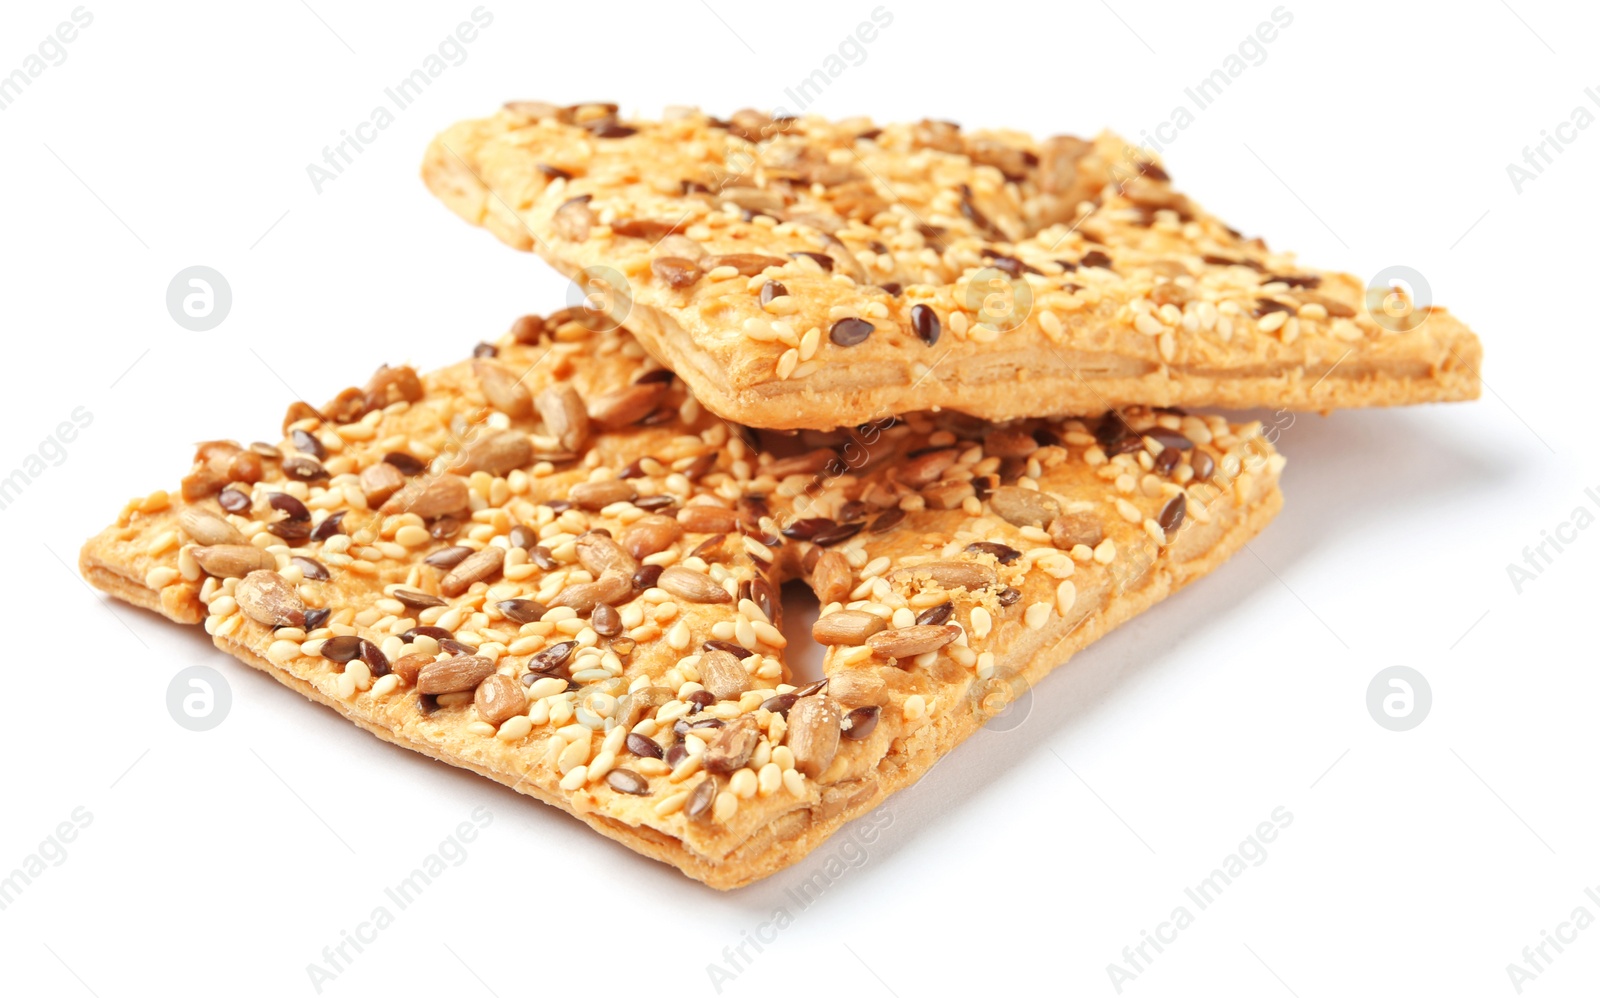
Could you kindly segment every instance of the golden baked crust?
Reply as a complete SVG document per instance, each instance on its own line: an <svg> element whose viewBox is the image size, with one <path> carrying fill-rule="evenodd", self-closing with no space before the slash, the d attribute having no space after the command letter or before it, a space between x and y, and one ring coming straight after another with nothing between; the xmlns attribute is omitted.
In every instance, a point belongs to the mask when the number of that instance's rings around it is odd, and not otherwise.
<svg viewBox="0 0 1600 998"><path fill-rule="evenodd" d="M581 314L524 319L482 355L425 376L389 367L319 410L295 402L280 445L204 443L180 489L136 499L81 552L85 578L117 597L207 629L219 647L387 740L489 777L572 813L608 836L720 889L743 885L798 861L841 825L908 783L1073 651L1220 563L1278 510L1280 459L1252 425L1166 412L997 426L954 415L916 415L835 433L752 440L702 409L624 330L591 330ZM784 661L776 587L795 577L819 590L827 683L794 689Z"/></svg>
<svg viewBox="0 0 1600 998"><path fill-rule="evenodd" d="M1160 166L1116 137L1035 139L1016 132L964 132L942 121L876 127L868 120L772 119L744 111L726 123L693 111L658 122L617 120L612 104L564 108L518 101L490 118L460 123L435 138L422 165L426 185L454 211L518 249L533 250L588 290L612 294L646 348L680 374L708 409L748 425L777 428L842 426L901 412L951 408L994 420L1098 412L1135 404L1318 409L1475 398L1482 351L1475 336L1446 311L1367 289L1351 275L1309 270L1254 239L1246 240L1172 188Z"/></svg>

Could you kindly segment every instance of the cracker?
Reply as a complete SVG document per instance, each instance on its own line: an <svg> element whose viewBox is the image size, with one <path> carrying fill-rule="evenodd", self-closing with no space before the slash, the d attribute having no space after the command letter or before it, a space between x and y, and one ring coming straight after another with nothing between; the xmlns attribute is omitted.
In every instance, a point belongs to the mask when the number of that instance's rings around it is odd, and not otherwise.
<svg viewBox="0 0 1600 998"><path fill-rule="evenodd" d="M424 376L392 366L318 410L295 402L277 444L205 443L179 486L134 500L81 553L84 577L116 597L205 628L219 647L386 740L495 780L575 815L601 833L717 888L739 887L797 862L842 825L921 776L939 758L1079 648L1222 562L1278 510L1280 459L1255 424L1144 409L1101 420L1040 420L997 426L955 415L914 415L837 433L759 438L708 413L622 329L594 329L583 312L524 320L481 355ZM798 685L786 666L778 586L800 578L821 592L826 683Z"/></svg>
<svg viewBox="0 0 1600 998"><path fill-rule="evenodd" d="M1342 273L1314 270L1235 232L1175 189L1157 161L1108 133L1092 142L1064 136L1039 141L1018 132L967 132L942 121L877 127L867 120L773 119L746 110L727 122L687 110L662 121L620 121L613 104L564 108L519 101L487 119L462 122L435 138L422 165L425 182L452 210L516 248L535 251L590 292L613 296L632 331L714 412L750 425L779 428L844 426L902 412L951 408L994 420L1100 412L1132 405L1326 409L1476 398L1481 351L1477 338L1449 313Z"/></svg>

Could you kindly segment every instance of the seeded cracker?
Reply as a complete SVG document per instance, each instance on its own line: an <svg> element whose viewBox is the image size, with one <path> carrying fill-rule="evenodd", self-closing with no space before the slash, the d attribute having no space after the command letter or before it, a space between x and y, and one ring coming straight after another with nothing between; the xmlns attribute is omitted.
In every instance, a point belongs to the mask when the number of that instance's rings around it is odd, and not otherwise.
<svg viewBox="0 0 1600 998"><path fill-rule="evenodd" d="M452 210L516 248L532 250L591 290L632 299L629 327L714 412L748 425L790 429L850 425L897 413L950 407L993 420L1099 412L1135 404L1316 409L1475 398L1482 352L1477 338L1449 313L1386 291L1369 299L1363 283L1347 274L1311 270L1256 239L1244 239L1174 188L1159 165L1115 136L1037 140L1018 132L967 132L939 120L878 127L866 120L781 119L743 110L725 122L691 110L660 121L619 121L615 105L555 106L517 101L490 118L458 124L434 139L422 168L426 183Z"/></svg>
<svg viewBox="0 0 1600 998"><path fill-rule="evenodd" d="M1252 425L1168 411L994 426L956 415L915 415L834 434L809 433L765 450L707 412L623 330L593 330L574 314L522 318L503 339L429 376L392 366L318 410L295 402L277 444L204 443L178 487L134 500L81 553L84 576L118 598L206 628L219 647L389 741L484 775L574 814L600 832L717 888L739 887L798 861L847 821L920 777L936 760L1077 649L1220 563L1278 511L1280 459ZM812 639L827 644L826 681L796 688L785 668L777 588L788 578L806 580L824 603Z"/></svg>

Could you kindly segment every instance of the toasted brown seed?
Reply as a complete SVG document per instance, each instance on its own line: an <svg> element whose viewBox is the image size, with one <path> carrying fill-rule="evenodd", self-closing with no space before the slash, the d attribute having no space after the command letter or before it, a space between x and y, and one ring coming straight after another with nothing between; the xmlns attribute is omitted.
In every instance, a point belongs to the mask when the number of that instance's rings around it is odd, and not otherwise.
<svg viewBox="0 0 1600 998"><path fill-rule="evenodd" d="M535 405L549 435L556 437L567 451L574 452L580 451L587 442L589 433L589 419L583 400L571 384L563 382L546 388L536 398Z"/></svg>
<svg viewBox="0 0 1600 998"><path fill-rule="evenodd" d="M495 476L503 476L513 470L531 465L535 457L532 442L526 434L513 430L505 430L479 434L470 441L451 470L466 474L478 471L483 471Z"/></svg>
<svg viewBox="0 0 1600 998"><path fill-rule="evenodd" d="M618 768L608 771L606 778L608 785L617 792L632 795L648 795L650 791L648 780L637 772L624 768Z"/></svg>
<svg viewBox="0 0 1600 998"><path fill-rule="evenodd" d="M947 590L963 588L973 592L994 585L997 579L993 569L973 562L937 561L894 570L889 577L892 584L911 585L919 576L927 576L938 586Z"/></svg>
<svg viewBox="0 0 1600 998"><path fill-rule="evenodd" d="M590 623L596 633L607 638L615 637L622 632L622 624L618 612L608 604L600 603L593 608Z"/></svg>
<svg viewBox="0 0 1600 998"><path fill-rule="evenodd" d="M953 624L939 625L918 625L880 632L867 639L867 644L876 653L884 657L898 659L914 657L941 648L954 640L960 633L960 628Z"/></svg>
<svg viewBox="0 0 1600 998"><path fill-rule="evenodd" d="M603 480L579 483L570 489L569 498L573 505L589 511L597 511L615 502L630 501L637 497L637 491L628 481L619 479Z"/></svg>
<svg viewBox="0 0 1600 998"><path fill-rule="evenodd" d="M651 266L654 275L672 288L682 289L694 285L704 273L695 261L687 258L671 256L662 256L653 260Z"/></svg>
<svg viewBox="0 0 1600 998"><path fill-rule="evenodd" d="M723 727L717 738L708 746L703 758L704 767L708 772L726 775L742 768L749 760L760 738L760 730L753 715L743 715Z"/></svg>
<svg viewBox="0 0 1600 998"><path fill-rule="evenodd" d="M630 732L625 739L625 745L632 754L644 758L662 759L663 754L661 747L654 739L635 732Z"/></svg>
<svg viewBox="0 0 1600 998"><path fill-rule="evenodd" d="M199 545L242 545L248 543L242 533L221 517L197 506L187 506L178 513L178 522L183 531Z"/></svg>
<svg viewBox="0 0 1600 998"><path fill-rule="evenodd" d="M813 627L813 637L818 643L826 645L859 645L865 643L870 636L883 630L886 625L882 618L867 611L845 609L818 618Z"/></svg>
<svg viewBox="0 0 1600 998"><path fill-rule="evenodd" d="M649 515L641 518L623 529L620 536L621 545L635 558L643 558L666 549L681 538L683 531L678 522L670 517L659 515Z"/></svg>
<svg viewBox="0 0 1600 998"><path fill-rule="evenodd" d="M546 607L536 601L527 599L510 599L496 603L497 609L508 619L520 624L538 621L547 611Z"/></svg>
<svg viewBox="0 0 1600 998"><path fill-rule="evenodd" d="M617 429L634 424L654 411L660 398L665 394L667 385L659 382L635 384L609 392L595 399L589 407L588 414L591 422L607 429Z"/></svg>
<svg viewBox="0 0 1600 998"><path fill-rule="evenodd" d="M691 819L700 819L710 815L717 793L717 780L709 776L699 782L691 792L684 806L684 814Z"/></svg>
<svg viewBox="0 0 1600 998"><path fill-rule="evenodd" d="M816 448L806 453L776 460L765 467L764 471L779 479L796 474L815 474L821 472L839 458L838 452L832 448Z"/></svg>
<svg viewBox="0 0 1600 998"><path fill-rule="evenodd" d="M930 346L936 344L941 334L941 324L937 313L929 306L925 304L917 304L912 307L909 315L913 330L920 340Z"/></svg>
<svg viewBox="0 0 1600 998"><path fill-rule="evenodd" d="M470 490L466 481L457 475L443 474L435 477L414 479L382 504L379 512L389 515L411 512L426 520L464 511L470 506Z"/></svg>
<svg viewBox="0 0 1600 998"><path fill-rule="evenodd" d="M480 359L473 362L473 370L485 397L491 405L515 419L526 418L532 414L532 397L528 388L506 367L494 360Z"/></svg>
<svg viewBox="0 0 1600 998"><path fill-rule="evenodd" d="M871 736L878 724L882 708L876 705L859 707L851 710L847 717L850 723L848 727L843 730L842 737L848 740L863 740Z"/></svg>
<svg viewBox="0 0 1600 998"><path fill-rule="evenodd" d="M449 569L454 567L467 557L474 553L474 549L464 546L453 546L433 552L423 559L426 564L443 569Z"/></svg>
<svg viewBox="0 0 1600 998"><path fill-rule="evenodd" d="M327 581L331 576L325 565L314 559L302 556L292 556L290 560L293 565L300 568L305 578L314 581Z"/></svg>
<svg viewBox="0 0 1600 998"><path fill-rule="evenodd" d="M738 658L728 652L720 650L712 650L704 653L699 664L702 685L719 700L734 699L751 688L750 677Z"/></svg>
<svg viewBox="0 0 1600 998"><path fill-rule="evenodd" d="M682 258L696 264L706 256L706 251L700 243L680 233L675 233L662 237L654 247L662 256Z"/></svg>
<svg viewBox="0 0 1600 998"><path fill-rule="evenodd" d="M789 712L786 742L793 752L796 768L806 776L816 780L832 763L837 751L841 727L841 716L838 708L828 696L814 695L799 699Z"/></svg>
<svg viewBox="0 0 1600 998"><path fill-rule="evenodd" d="M736 253L709 257L703 261L703 265L708 271L725 266L735 268L741 276L749 277L759 274L767 268L782 266L790 262L784 258L748 253ZM730 188L730 191L737 191L737 188Z"/></svg>
<svg viewBox="0 0 1600 998"><path fill-rule="evenodd" d="M417 609L447 605L447 601L437 596L402 588L393 591L392 597L405 606Z"/></svg>
<svg viewBox="0 0 1600 998"><path fill-rule="evenodd" d="M476 689L474 701L480 719L497 726L512 717L523 713L527 708L527 698L518 682L504 675L496 674L485 677Z"/></svg>
<svg viewBox="0 0 1600 998"><path fill-rule="evenodd" d="M860 318L848 317L836 321L830 329L829 338L834 344L845 347L854 346L866 341L876 329L871 322Z"/></svg>
<svg viewBox="0 0 1600 998"><path fill-rule="evenodd" d="M481 682L496 672L494 663L487 658L469 655L457 655L445 660L432 662L422 667L417 674L416 686L419 692L432 695L475 690Z"/></svg>
<svg viewBox="0 0 1600 998"><path fill-rule="evenodd" d="M620 726L630 729L644 718L654 716L660 707L676 698L674 691L664 687L644 687L620 697L613 717ZM629 747L636 754L645 755L635 747L630 740ZM654 757L661 758L661 750L657 745Z"/></svg>
<svg viewBox="0 0 1600 998"><path fill-rule="evenodd" d="M897 477L901 483L913 488L919 488L936 482L945 471L954 464L960 454L954 447L930 452L909 460L898 469Z"/></svg>
<svg viewBox="0 0 1600 998"><path fill-rule="evenodd" d="M399 676L405 685L412 686L416 684L418 673L425 666L433 662L436 657L423 652L413 652L391 662L391 672ZM326 657L326 643L323 650Z"/></svg>
<svg viewBox="0 0 1600 998"><path fill-rule="evenodd" d="M991 555L1002 565L1010 564L1021 558L1021 552L1007 545L985 541L970 543L965 549L967 553Z"/></svg>
<svg viewBox="0 0 1600 998"><path fill-rule="evenodd" d="M565 202L553 213L552 222L558 233L566 240L579 242L587 239L591 229L599 220L588 206L589 194Z"/></svg>
<svg viewBox="0 0 1600 998"><path fill-rule="evenodd" d="M692 504L684 507L678 511L677 520L684 530L690 533L718 534L733 531L738 525L737 513L722 507L699 504Z"/></svg>
<svg viewBox="0 0 1600 998"><path fill-rule="evenodd" d="M529 659L529 668L538 672L550 672L558 668L568 660L576 647L576 641L563 641L542 650Z"/></svg>
<svg viewBox="0 0 1600 998"><path fill-rule="evenodd" d="M846 600L852 590L854 577L846 557L838 551L829 550L821 552L811 572L811 582L818 599L825 605Z"/></svg>
<svg viewBox="0 0 1600 998"><path fill-rule="evenodd" d="M633 591L629 576L607 574L590 583L580 583L567 586L549 603L551 607L569 606L580 615L590 614L598 603L616 604L624 601Z"/></svg>
<svg viewBox="0 0 1600 998"><path fill-rule="evenodd" d="M1001 486L992 490L988 497L988 501L995 514L1015 526L1044 527L1060 514L1060 503L1053 498L1035 490L1011 486Z"/></svg>
<svg viewBox="0 0 1600 998"><path fill-rule="evenodd" d="M576 554L581 565L596 577L609 573L631 575L639 566L638 561L613 539L603 533L591 531L580 536L576 542Z"/></svg>
<svg viewBox="0 0 1600 998"><path fill-rule="evenodd" d="M288 626L301 627L305 622L305 605L293 586L274 571L256 570L247 574L238 582L234 591L234 598L243 613L251 619L271 627Z"/></svg>
<svg viewBox="0 0 1600 998"><path fill-rule="evenodd" d="M946 623L954 613L954 603L947 601L922 611L916 616L915 623L919 625L938 625Z"/></svg>
<svg viewBox="0 0 1600 998"><path fill-rule="evenodd" d="M1172 497L1164 506L1158 515L1158 523L1169 538L1181 526L1185 518L1187 504L1185 494L1180 492Z"/></svg>
<svg viewBox="0 0 1600 998"><path fill-rule="evenodd" d="M732 596L721 586L704 573L681 566L672 566L663 570L656 584L662 589L682 599L697 603L720 603L732 601Z"/></svg>
<svg viewBox="0 0 1600 998"><path fill-rule="evenodd" d="M839 670L828 678L828 696L845 707L856 707L866 705L880 705L886 701L885 684L875 668L852 668Z"/></svg>
<svg viewBox="0 0 1600 998"><path fill-rule="evenodd" d="M227 544L194 548L193 554L202 569L209 574L221 578L241 578L254 570L271 570L276 568L276 558L265 551L248 544Z"/></svg>
<svg viewBox="0 0 1600 998"><path fill-rule="evenodd" d="M1048 526L1048 532L1054 545L1059 549L1068 550L1079 544L1094 548L1104 539L1103 528L1099 521L1089 513L1074 513L1053 519Z"/></svg>
<svg viewBox="0 0 1600 998"><path fill-rule="evenodd" d="M380 506L406 485L405 477L396 466L385 461L379 461L362 470L359 476L359 485L370 506Z"/></svg>
<svg viewBox="0 0 1600 998"><path fill-rule="evenodd" d="M225 511L237 514L243 514L250 510L253 504L249 494L234 488L225 488L218 495L219 503ZM1198 470L1198 462L1196 464Z"/></svg>
<svg viewBox="0 0 1600 998"><path fill-rule="evenodd" d="M464 559L449 572L440 582L440 590L445 596L454 597L466 591L476 582L485 581L499 574L504 563L505 549L494 545L490 545Z"/></svg>

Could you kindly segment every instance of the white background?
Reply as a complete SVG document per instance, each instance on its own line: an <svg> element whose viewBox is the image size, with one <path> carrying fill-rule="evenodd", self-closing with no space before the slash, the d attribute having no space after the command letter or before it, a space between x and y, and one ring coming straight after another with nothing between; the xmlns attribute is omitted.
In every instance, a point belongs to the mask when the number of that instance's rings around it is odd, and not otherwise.
<svg viewBox="0 0 1600 998"><path fill-rule="evenodd" d="M15 994L313 995L306 970L479 805L494 817L466 854L322 993L551 995L601 987L662 994L715 995L707 969L784 904L794 918L720 993L938 996L1028 983L1049 994L1115 995L1107 970L1280 805L1293 824L1122 993L1137 995L1512 995L1507 966L1582 905L1600 918L1600 809L1595 808L1597 530L1588 530L1518 595L1505 569L1600 487L1593 415L1597 126L1517 194L1505 167L1600 88L1594 11L1552 0L1290 3L1294 24L1165 153L1176 183L1241 230L1363 276L1406 264L1485 338L1485 397L1471 404L1300 417L1284 432L1286 511L1232 564L1088 650L1035 691L1022 724L983 732L886 807L890 822L864 858L804 911L786 894L842 847L733 895L712 892L500 787L387 746L214 650L202 634L102 599L76 577L76 548L132 495L177 483L196 439L270 437L291 398L321 401L384 362L454 361L520 313L560 306L565 284L439 207L416 179L424 144L440 128L514 98L616 100L634 112L693 102L720 113L779 104L869 13L874 3L488 4L494 23L340 178L316 194L305 167L371 112L475 6L277 0L259 4L88 4L95 20L0 117L5 432L0 475L9 474L79 405L94 421L0 517L7 615L0 876L24 860L78 806L93 822L0 916L5 991ZM892 0L893 21L815 105L820 112L1089 134L1152 129L1272 11L1272 1L935 5ZM232 283L233 311L213 333L182 330L163 306L168 280L193 263L217 268ZM1418 668L1433 687L1432 714L1412 732L1384 731L1364 707L1368 681L1391 664ZM190 733L168 717L164 694L175 672L214 665L232 684L233 711L215 731ZM0 74L15 69L74 7L66 0L0 9ZM1589 927L1524 993L1590 994L1600 976L1600 927Z"/></svg>

